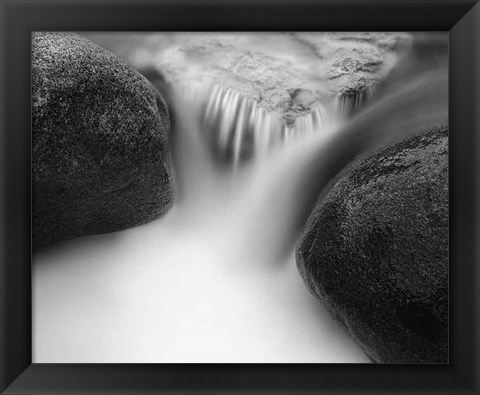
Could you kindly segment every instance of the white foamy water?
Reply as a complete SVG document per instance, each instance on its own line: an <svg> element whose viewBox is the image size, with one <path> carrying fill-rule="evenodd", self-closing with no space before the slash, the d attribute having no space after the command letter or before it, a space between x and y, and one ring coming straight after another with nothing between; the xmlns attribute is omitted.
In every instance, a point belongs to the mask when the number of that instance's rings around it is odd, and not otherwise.
<svg viewBox="0 0 480 395"><path fill-rule="evenodd" d="M233 89L216 84L208 90L203 121L211 142L221 158L232 163L235 168L243 160L263 161L268 157L274 147L281 143L286 144L308 134L319 134L343 117L342 111L346 104L341 108L335 102L328 107L318 102L302 115L297 116L290 122L283 118L282 113L270 110L260 105L253 99ZM201 97L201 93L195 92L195 88L183 89L184 95L191 104L193 99L198 102Z"/></svg>
<svg viewBox="0 0 480 395"><path fill-rule="evenodd" d="M176 203L167 215L145 225L112 234L89 236L43 248L33 259L33 362L122 363L173 363L180 362L257 363L369 362L363 353L308 292L297 272L293 254L295 242L319 192L336 173L359 153L392 137L444 119L446 99L443 76L423 76L375 102L347 123L339 124L337 115L341 111L335 103L315 107L313 111L289 126L240 94L217 86L202 99L202 92L195 90L182 102L175 102L174 162L178 193ZM217 162L209 144L213 144L231 159L228 165ZM246 151L250 153L249 160L237 167ZM198 103L198 114L193 105L183 106L185 100Z"/></svg>
<svg viewBox="0 0 480 395"><path fill-rule="evenodd" d="M63 244L36 257L34 268L34 337L33 360L37 362L117 362L122 363L227 362L367 362L366 357L337 326L306 290L298 274L292 256L282 265L275 268L242 256L225 243L226 225L230 234L235 233L235 223L225 224L213 217L209 222L187 220L175 209L165 217L144 226L109 235L95 236Z"/></svg>
<svg viewBox="0 0 480 395"><path fill-rule="evenodd" d="M174 208L165 216L146 225L111 234L86 237L47 248L36 255L34 262L34 361L39 362L169 362L257 362L261 363L352 362L368 362L367 358L328 315L308 292L297 272L292 247L289 256L279 258L271 253L270 237L263 237L265 232L275 232L275 217L261 215L265 196L259 187L261 168L268 169L254 161L247 166L220 174L199 140L201 130L193 115L181 120L176 163L181 162L176 172L179 183L185 185ZM247 115L241 97L223 95L226 117L235 144L241 144L243 119L255 127L265 127L266 120L257 118L259 109L252 104ZM199 95L192 95L186 99L192 105L191 99ZM265 148L260 141L258 147Z"/></svg>

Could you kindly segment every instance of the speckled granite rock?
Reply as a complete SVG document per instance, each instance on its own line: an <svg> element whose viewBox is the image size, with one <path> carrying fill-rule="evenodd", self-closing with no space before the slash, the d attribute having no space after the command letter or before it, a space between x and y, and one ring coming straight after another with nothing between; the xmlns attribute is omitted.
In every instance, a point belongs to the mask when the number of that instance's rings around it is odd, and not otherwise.
<svg viewBox="0 0 480 395"><path fill-rule="evenodd" d="M373 361L387 363L448 363L448 132L442 127L405 141L357 162L349 168L324 197L310 218L297 250L297 265L300 273L310 291L320 300Z"/></svg>
<svg viewBox="0 0 480 395"><path fill-rule="evenodd" d="M143 77L115 56L80 36L66 33L37 33L33 36L32 59L33 136L32 145L33 219L33 245L38 246L83 235L116 231L146 222L165 213L171 205L173 194L169 147L170 118L162 98Z"/></svg>

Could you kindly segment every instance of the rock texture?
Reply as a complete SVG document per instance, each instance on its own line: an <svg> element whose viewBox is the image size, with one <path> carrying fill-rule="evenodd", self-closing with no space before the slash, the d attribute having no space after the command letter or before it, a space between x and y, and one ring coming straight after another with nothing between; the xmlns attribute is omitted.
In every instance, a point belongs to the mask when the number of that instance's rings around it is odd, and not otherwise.
<svg viewBox="0 0 480 395"><path fill-rule="evenodd" d="M80 36L64 33L37 33L33 36L32 59L32 108L33 122L32 153L33 211L33 245L40 246L59 240L90 234L112 232L146 222L163 214L170 207L173 195L169 148L170 118L162 98L151 86L146 79L115 56Z"/></svg>
<svg viewBox="0 0 480 395"><path fill-rule="evenodd" d="M92 34L92 38L107 48L123 54L136 67L145 69L146 63L152 63L161 69L166 78L175 85L182 84L192 89L199 84L217 84L223 88L228 88L254 100L262 108L282 114L288 123L293 123L295 118L308 114L315 105L343 93L351 94L363 92L384 78L395 64L398 56L411 44L411 35L403 33L215 33L195 33L155 34L148 33L144 34L144 45L137 45L138 36L130 37L133 48L128 53L125 49L125 38Z"/></svg>
<svg viewBox="0 0 480 395"><path fill-rule="evenodd" d="M311 108L320 102L324 102L339 94L357 92L362 92L375 84L386 76L395 63L401 47L409 46L410 38L407 34L395 33L366 33L362 34L328 33L259 33L238 35L232 34L214 35L186 35L180 38L181 46L173 46L157 59L173 79L179 80L178 75L189 75L193 80L208 79L222 86L230 88L254 100L263 108L281 113L289 122L310 112ZM183 67L178 64L189 64L188 71ZM384 45L386 41L391 41L391 46ZM191 67L192 61L196 66Z"/></svg>
<svg viewBox="0 0 480 395"><path fill-rule="evenodd" d="M387 363L448 363L448 131L444 128L437 128L358 161L333 185L310 218L297 250L297 267L310 291L320 300L373 361Z"/></svg>
<svg viewBox="0 0 480 395"><path fill-rule="evenodd" d="M168 85L192 106L197 106L204 116L206 136L217 160L237 166L256 158L266 156L274 146L283 141L289 141L305 134L321 132L340 119L347 118L361 108L374 91L378 82L383 81L397 63L399 57L410 47L412 36L406 33L216 33L197 33L147 33L128 37L122 36L94 34L89 35L93 40L123 56L139 70L160 69L165 80L161 83Z"/></svg>

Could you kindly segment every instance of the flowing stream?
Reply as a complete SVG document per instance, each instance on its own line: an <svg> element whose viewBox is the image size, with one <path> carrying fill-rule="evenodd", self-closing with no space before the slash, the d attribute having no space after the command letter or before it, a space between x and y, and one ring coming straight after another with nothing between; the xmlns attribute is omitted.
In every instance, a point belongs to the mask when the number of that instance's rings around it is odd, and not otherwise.
<svg viewBox="0 0 480 395"><path fill-rule="evenodd" d="M90 236L44 248L35 255L33 265L33 362L153 362L248 362L252 363L369 362L363 353L308 292L297 272L294 257L295 244L320 192L338 172L358 155L401 139L426 127L446 121L447 97L445 68L434 67L423 71L408 79L395 77L368 95L337 98L317 106L310 113L287 125L278 116L260 107L252 100L219 85L207 86L190 96L180 93L172 95L173 120L173 156L177 187L177 200L167 215L145 225L112 234Z"/></svg>

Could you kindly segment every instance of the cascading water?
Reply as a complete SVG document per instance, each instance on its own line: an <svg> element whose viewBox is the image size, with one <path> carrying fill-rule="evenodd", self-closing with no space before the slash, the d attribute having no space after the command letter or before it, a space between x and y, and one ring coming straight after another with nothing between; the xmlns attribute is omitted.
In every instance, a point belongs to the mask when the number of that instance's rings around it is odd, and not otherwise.
<svg viewBox="0 0 480 395"><path fill-rule="evenodd" d="M208 93L208 98L201 118L216 157L222 161L232 163L235 168L241 163L251 160L260 161L264 160L276 145L282 143L286 145L291 141L307 134L318 133L343 112L327 111L327 107L321 103L316 103L306 114L297 116L293 121L285 119L279 111L273 111L261 106L253 99L233 89L215 84ZM195 97L198 101L199 94L186 94L184 89L182 95L187 98Z"/></svg>
<svg viewBox="0 0 480 395"><path fill-rule="evenodd" d="M231 89L214 85L207 104L204 116L204 120L212 141L218 154L224 158L230 158L235 165L247 158L265 156L273 144L281 138L279 131L280 119L279 114L271 113L258 106L255 101Z"/></svg>
<svg viewBox="0 0 480 395"><path fill-rule="evenodd" d="M276 118L276 128L265 128L270 133L277 133L274 138L266 137L266 141L273 141L266 151L262 140L248 137L248 132L256 136L255 122L251 122L253 132L240 127L246 124L238 118L253 119L252 115L259 115L254 104L248 107L238 103L244 101L238 93L215 88L207 103L212 101L211 96L227 98L221 108L227 115L214 125L225 127L232 141L239 136L236 147L241 150L242 144L251 144L248 148L254 152L258 149L262 154L242 168L220 176L225 170L225 163L214 164L215 160L207 155L196 156L209 165L213 180L208 184L208 177L203 177L205 200L212 202L220 195L222 200L206 210L194 201L194 208L211 214L213 206L221 207L226 211L221 214L231 224L241 222L239 229L245 233L245 240L240 244L237 232L231 241L240 251L252 250L265 261L288 255L321 190L339 171L359 154L403 138L431 125L446 122L446 75L444 70L436 70L421 75L404 84L393 93L385 89L378 91L376 96L371 92L363 97L363 102L354 103L356 107L354 112L345 113L345 108L337 105L338 101L334 97L329 107L318 106L308 115L297 119L290 132L293 137L288 144L276 144L286 137L280 132L285 126L280 117ZM179 134L187 134L181 144L188 146L202 146L197 137L202 135L202 127L182 124L178 125ZM187 184L194 185L198 180L198 167L205 168L197 163L193 174L178 175ZM224 157L230 155L238 158L238 154L222 144ZM211 119L210 108L208 104L205 114L197 119ZM220 132L216 137L223 142L227 140ZM199 112L203 111L204 106L198 104ZM196 202L201 197L197 189ZM261 116L270 119L262 110ZM263 117L256 121L261 124ZM182 158L189 157L183 152ZM370 97L372 102L368 102L366 97ZM252 109L248 115L246 108ZM186 195L195 195L192 191ZM181 119L181 113L176 116Z"/></svg>
<svg viewBox="0 0 480 395"><path fill-rule="evenodd" d="M347 117L351 117L363 108L373 96L375 92L375 86L369 86L363 88L359 90L351 91L347 91L339 94L336 99L336 106L339 112Z"/></svg>
<svg viewBox="0 0 480 395"><path fill-rule="evenodd" d="M424 127L446 121L446 71L434 69L391 89L386 85L371 95L319 103L292 122L286 122L279 113L269 111L247 96L221 85L184 90L171 97L174 122L173 155L178 194L175 206L166 216L143 226L110 235L100 235L66 243L56 249L46 249L37 256L34 268L34 362L291 362L369 362L365 356L308 293L296 270L293 253L295 243L319 193L339 171L359 154L403 137Z"/></svg>

